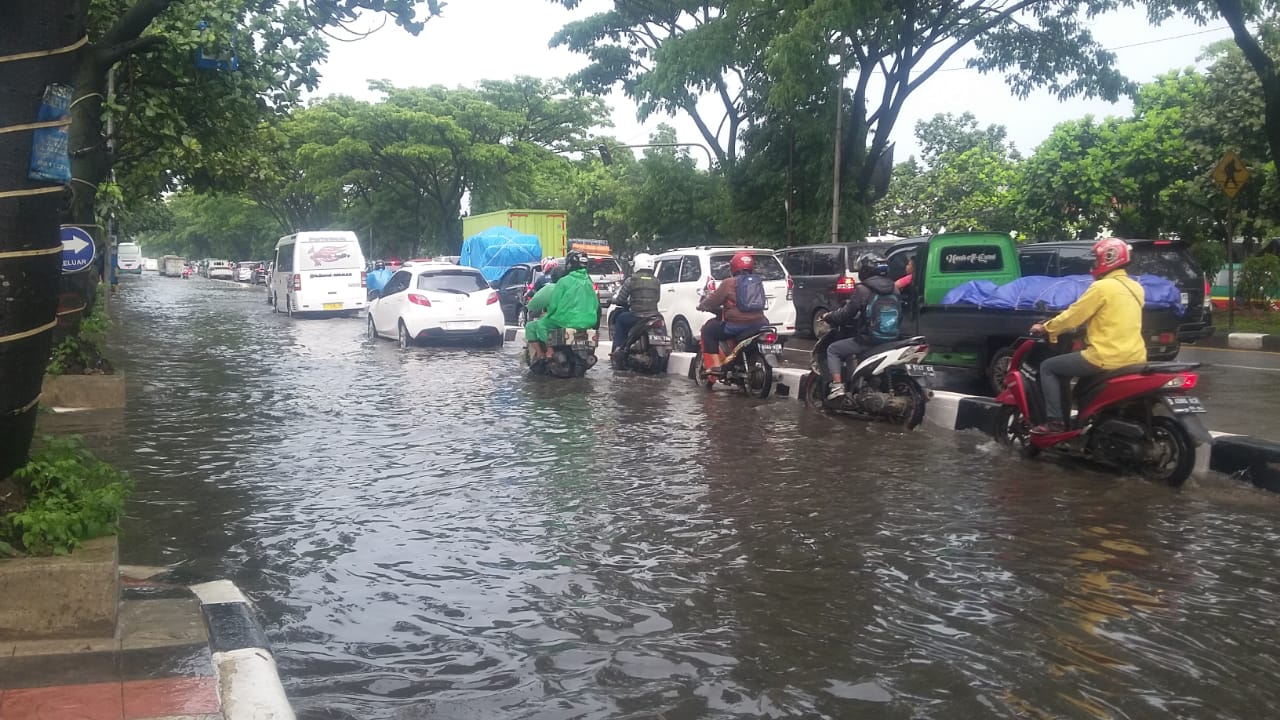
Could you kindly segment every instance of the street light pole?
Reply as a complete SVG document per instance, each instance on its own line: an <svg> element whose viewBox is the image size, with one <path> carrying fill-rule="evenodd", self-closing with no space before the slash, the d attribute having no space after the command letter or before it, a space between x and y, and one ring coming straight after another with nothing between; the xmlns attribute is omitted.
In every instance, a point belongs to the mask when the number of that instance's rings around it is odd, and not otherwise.
<svg viewBox="0 0 1280 720"><path fill-rule="evenodd" d="M843 72L838 69L838 79L835 100L835 123L833 177L833 190L831 228L831 243L839 243L840 206L841 186L842 119Z"/></svg>

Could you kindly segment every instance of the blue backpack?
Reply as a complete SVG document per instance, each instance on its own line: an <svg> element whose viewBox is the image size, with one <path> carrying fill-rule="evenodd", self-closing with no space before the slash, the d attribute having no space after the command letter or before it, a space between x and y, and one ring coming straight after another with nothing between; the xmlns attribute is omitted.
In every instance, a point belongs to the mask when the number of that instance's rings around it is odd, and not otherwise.
<svg viewBox="0 0 1280 720"><path fill-rule="evenodd" d="M754 274L737 275L735 301L738 309L745 312L763 312L767 306L767 297L761 276Z"/></svg>
<svg viewBox="0 0 1280 720"><path fill-rule="evenodd" d="M900 306L899 297L896 292L877 294L865 311L868 322L868 326L870 337L878 342L889 342L898 340L900 336L899 328Z"/></svg>

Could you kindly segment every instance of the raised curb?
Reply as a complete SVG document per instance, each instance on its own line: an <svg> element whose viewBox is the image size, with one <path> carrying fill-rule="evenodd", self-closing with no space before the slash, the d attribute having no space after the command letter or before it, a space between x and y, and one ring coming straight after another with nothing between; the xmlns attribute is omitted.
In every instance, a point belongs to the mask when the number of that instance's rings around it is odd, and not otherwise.
<svg viewBox="0 0 1280 720"><path fill-rule="evenodd" d="M294 720L295 716L280 681L278 670L265 635L247 598L232 581L220 580L191 586L191 590L199 599L208 631L212 660L218 682L218 691L224 720Z"/></svg>
<svg viewBox="0 0 1280 720"><path fill-rule="evenodd" d="M1192 347L1207 347L1270 352L1280 352L1280 335L1270 334L1234 332L1230 333L1218 334L1198 340Z"/></svg>
<svg viewBox="0 0 1280 720"><path fill-rule="evenodd" d="M1280 443L1244 436L1212 432L1213 440L1196 448L1195 474L1200 475L1213 471L1232 475L1263 489L1280 493ZM929 401L926 407L925 423L955 431L976 430L988 436L995 436L996 418L1000 405L992 398L940 390L929 390ZM774 368L774 381L778 396L798 400L799 381L809 370L794 368ZM690 377L694 353L673 352L668 363L667 374ZM506 341L523 343L523 327L506 329ZM607 355L613 346L609 341L600 341L597 354ZM596 368L610 366L606 363L597 363ZM1280 339L1278 335L1267 335L1262 337Z"/></svg>

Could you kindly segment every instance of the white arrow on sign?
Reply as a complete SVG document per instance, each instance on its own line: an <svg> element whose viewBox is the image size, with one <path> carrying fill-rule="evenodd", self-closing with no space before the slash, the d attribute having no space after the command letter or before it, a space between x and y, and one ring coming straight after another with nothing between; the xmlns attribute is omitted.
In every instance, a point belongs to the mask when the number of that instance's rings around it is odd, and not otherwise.
<svg viewBox="0 0 1280 720"><path fill-rule="evenodd" d="M63 250L69 250L73 253L78 253L89 247L89 243L77 237L73 237L72 239L62 241Z"/></svg>

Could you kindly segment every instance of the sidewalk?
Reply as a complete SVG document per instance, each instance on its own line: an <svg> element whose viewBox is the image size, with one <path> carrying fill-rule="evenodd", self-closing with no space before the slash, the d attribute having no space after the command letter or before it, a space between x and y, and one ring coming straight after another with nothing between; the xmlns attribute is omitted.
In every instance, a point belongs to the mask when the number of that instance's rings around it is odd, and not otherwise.
<svg viewBox="0 0 1280 720"><path fill-rule="evenodd" d="M1203 347L1272 352L1280 352L1280 335L1238 332L1226 332L1226 328L1219 328L1218 332L1207 338L1200 339L1193 345L1187 345L1183 347Z"/></svg>
<svg viewBox="0 0 1280 720"><path fill-rule="evenodd" d="M192 588L156 580L165 569L121 566L122 598L114 637L0 642L0 718L7 720L231 720L254 717L287 720L293 717L281 689L261 631L253 620L241 594L229 583L213 583ZM246 680L279 691L263 702L261 692L244 692ZM248 653L255 672L239 660L237 653Z"/></svg>

